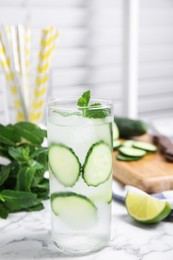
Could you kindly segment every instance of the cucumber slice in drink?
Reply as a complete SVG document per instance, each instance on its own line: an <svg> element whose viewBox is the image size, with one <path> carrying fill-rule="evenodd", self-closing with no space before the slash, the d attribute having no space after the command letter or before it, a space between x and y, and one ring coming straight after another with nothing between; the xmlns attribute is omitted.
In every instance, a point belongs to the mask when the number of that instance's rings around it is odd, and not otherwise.
<svg viewBox="0 0 173 260"><path fill-rule="evenodd" d="M59 193L55 193L51 194L51 203L52 211L53 211L55 215L59 216L64 223L68 226L76 229L87 228L95 224L97 216L97 209L93 202L88 198L85 196L71 192L57 192Z"/></svg>
<svg viewBox="0 0 173 260"><path fill-rule="evenodd" d="M48 153L50 169L59 182L65 186L70 187L74 186L80 175L81 164L78 158L72 149L64 145L60 144L55 144L50 147Z"/></svg>
<svg viewBox="0 0 173 260"><path fill-rule="evenodd" d="M157 148L156 146L149 143L144 142L140 141L136 141L134 142L133 143L133 147L139 149L144 150L150 152L154 152L158 149Z"/></svg>
<svg viewBox="0 0 173 260"><path fill-rule="evenodd" d="M106 181L109 177L112 171L112 152L110 147L105 142L101 141L92 145L87 154L84 165L83 166L83 175L82 175L84 180L87 184L89 186L97 186Z"/></svg>
<svg viewBox="0 0 173 260"><path fill-rule="evenodd" d="M119 154L116 156L117 160L122 161L136 161L142 158L143 157L133 157L127 156L120 154Z"/></svg>
<svg viewBox="0 0 173 260"><path fill-rule="evenodd" d="M139 149L127 147L120 147L119 149L120 153L121 153L126 156L135 157L141 157L145 155L146 155L146 151L141 150Z"/></svg>
<svg viewBox="0 0 173 260"><path fill-rule="evenodd" d="M103 184L98 187L96 192L92 193L94 194L88 197L95 203L99 202L103 202L109 204L112 202L112 174L111 174L108 180Z"/></svg>

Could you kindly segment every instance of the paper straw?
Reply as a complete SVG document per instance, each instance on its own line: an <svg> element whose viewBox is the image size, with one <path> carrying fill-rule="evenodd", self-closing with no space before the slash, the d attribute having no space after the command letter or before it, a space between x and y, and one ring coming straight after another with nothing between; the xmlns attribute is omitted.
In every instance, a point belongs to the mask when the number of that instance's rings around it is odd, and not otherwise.
<svg viewBox="0 0 173 260"><path fill-rule="evenodd" d="M20 64L18 52L17 36L16 30L15 26L10 26L11 39L12 51L14 59L15 72L16 71L18 74L20 71Z"/></svg>
<svg viewBox="0 0 173 260"><path fill-rule="evenodd" d="M11 34L11 26L6 26L5 29L7 37L8 40L10 44L12 43Z"/></svg>
<svg viewBox="0 0 173 260"><path fill-rule="evenodd" d="M14 76L13 72L10 71L8 59L6 55L6 51L5 48L2 43L1 38L0 41L0 57L2 68L6 77L8 83L10 87L11 92L14 99L14 106L16 109L17 110L18 120L24 120L24 116L20 100L18 93L17 88L14 83L13 78L14 80Z"/></svg>
<svg viewBox="0 0 173 260"><path fill-rule="evenodd" d="M31 69L31 28L27 27L25 27L25 59L26 65L25 63L26 69L26 80L27 80L26 84L27 92L29 94L29 98L31 95L30 79L31 81L30 77ZM28 111L30 108L31 103L31 99L30 97L29 99L28 106Z"/></svg>
<svg viewBox="0 0 173 260"><path fill-rule="evenodd" d="M29 109L29 98L28 85L27 78L26 61L26 57L25 40L25 29L22 25L18 25L17 27L18 37L20 60L20 72L21 84L22 86L24 99L27 109Z"/></svg>
<svg viewBox="0 0 173 260"><path fill-rule="evenodd" d="M12 91L12 93L20 97L18 98L20 99L15 100L15 106L21 109L21 117L24 116L24 120L28 120L28 116L27 111L25 104L25 102L23 96L21 85L16 73L15 68L13 55L9 44L8 39L6 34L5 29L3 25L0 26L1 31L2 47L3 49L4 47L4 51L6 54L6 58L5 58L2 56L4 59L5 63L1 62L4 69L5 70L6 68L7 74L7 78L9 78L9 82L14 81ZM9 70L8 71L8 67L5 65L8 64L9 68Z"/></svg>
<svg viewBox="0 0 173 260"><path fill-rule="evenodd" d="M44 107L45 101L48 85L48 75L51 63L52 55L55 48L56 33L54 27L50 27L50 28L43 30L42 33L41 41L40 46L41 46L39 56L39 60L37 70L36 83L36 87L34 92L34 96L33 100L31 113L30 116L30 120L39 123L42 118L44 111Z"/></svg>
<svg viewBox="0 0 173 260"><path fill-rule="evenodd" d="M31 29L28 27L26 27L25 30L25 55L26 67L26 71L28 76L30 75L31 63Z"/></svg>

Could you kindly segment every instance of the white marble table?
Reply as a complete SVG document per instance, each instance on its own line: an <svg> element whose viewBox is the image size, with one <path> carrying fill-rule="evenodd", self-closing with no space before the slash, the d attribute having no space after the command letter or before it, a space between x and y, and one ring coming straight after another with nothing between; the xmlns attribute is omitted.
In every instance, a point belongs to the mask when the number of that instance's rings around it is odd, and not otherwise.
<svg viewBox="0 0 173 260"><path fill-rule="evenodd" d="M157 225L149 225L145 226L133 221L127 214L124 205L117 202L113 202L112 211L112 238L108 246L104 249L96 253L80 257L74 257L66 256L59 252L57 250L51 242L50 231L50 218L49 203L47 200L45 204L45 209L39 212L24 213L11 214L7 220L0 219L0 259L13 259L11 260L20 259L56 259L97 260L151 260L155 259L160 260L173 260L173 223L169 222L162 222Z"/></svg>

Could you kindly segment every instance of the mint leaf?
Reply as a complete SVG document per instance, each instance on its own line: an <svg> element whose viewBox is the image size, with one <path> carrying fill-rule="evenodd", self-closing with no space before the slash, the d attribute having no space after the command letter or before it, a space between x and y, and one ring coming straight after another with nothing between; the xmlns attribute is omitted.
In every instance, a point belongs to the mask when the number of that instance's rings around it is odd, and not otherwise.
<svg viewBox="0 0 173 260"><path fill-rule="evenodd" d="M21 140L20 136L16 134L16 132L14 128L12 127L14 126L8 125L6 126L0 125L0 142L1 144L10 145L17 145L15 144L21 141Z"/></svg>
<svg viewBox="0 0 173 260"><path fill-rule="evenodd" d="M82 97L81 96L78 100L78 106L82 107L87 106L87 104L86 100Z"/></svg>
<svg viewBox="0 0 173 260"><path fill-rule="evenodd" d="M3 190L0 194L3 198L4 200L3 204L5 208L6 208L11 212L17 211L21 210L26 209L29 207L33 206L34 203L37 196L36 194L29 192L18 191L10 190Z"/></svg>
<svg viewBox="0 0 173 260"><path fill-rule="evenodd" d="M48 167L48 153L47 148L43 148L41 145L44 139L47 135L46 131L39 128L38 126L28 122L20 122L14 125L8 125L6 126L0 125L0 156L4 156L10 161L7 166L0 164L0 218L7 218L9 213L23 210L28 211L34 211L43 209L43 205L41 201L49 197L49 184L48 180L44 178L44 174Z"/></svg>
<svg viewBox="0 0 173 260"><path fill-rule="evenodd" d="M96 119L103 118L107 117L111 115L111 109L107 108L103 109L94 109L96 110L91 109L87 109L85 112L85 117Z"/></svg>
<svg viewBox="0 0 173 260"><path fill-rule="evenodd" d="M83 116L89 118L97 119L98 118L104 118L111 115L111 109L107 108L98 108L102 106L101 103L94 103L90 105L89 106L90 96L90 90L89 90L85 92L84 92L82 96L78 99L78 106L81 107L82 113L83 111ZM97 109L92 109L95 108ZM82 108L83 107L85 108Z"/></svg>
<svg viewBox="0 0 173 260"><path fill-rule="evenodd" d="M44 137L48 136L47 135L47 131L40 128L36 125L32 123L28 122L18 122L20 123L16 123L14 126L15 129L21 137L25 140L29 142L33 145L41 145L43 141Z"/></svg>
<svg viewBox="0 0 173 260"><path fill-rule="evenodd" d="M0 176L0 186L2 186L8 178L9 176L11 167L8 165L7 166L1 167Z"/></svg>
<svg viewBox="0 0 173 260"><path fill-rule="evenodd" d="M33 211L39 211L43 209L44 209L44 207L42 203L38 203L38 204L28 208L27 211L30 211L28 212Z"/></svg>
<svg viewBox="0 0 173 260"><path fill-rule="evenodd" d="M89 106L93 107L96 107L101 106L101 103L94 103Z"/></svg>
<svg viewBox="0 0 173 260"><path fill-rule="evenodd" d="M25 148L21 147L13 148L15 147L10 147L9 149L9 153L13 159L14 159L21 163L24 163L28 162L29 158L30 160L30 150L28 146Z"/></svg>
<svg viewBox="0 0 173 260"><path fill-rule="evenodd" d="M18 173L17 178L17 182L16 186L17 190L24 191L29 191L31 190L31 186L34 178L34 176L36 173L36 171L44 167L36 161L32 160L30 160L30 166L28 167L21 167Z"/></svg>
<svg viewBox="0 0 173 260"><path fill-rule="evenodd" d="M78 106L83 107L88 106L90 99L90 90L89 90L85 92L84 92L82 96L78 99L78 104L77 102Z"/></svg>
<svg viewBox="0 0 173 260"><path fill-rule="evenodd" d="M9 213L8 209L6 209L4 205L2 205L4 204L0 202L0 217L4 219L6 219Z"/></svg>

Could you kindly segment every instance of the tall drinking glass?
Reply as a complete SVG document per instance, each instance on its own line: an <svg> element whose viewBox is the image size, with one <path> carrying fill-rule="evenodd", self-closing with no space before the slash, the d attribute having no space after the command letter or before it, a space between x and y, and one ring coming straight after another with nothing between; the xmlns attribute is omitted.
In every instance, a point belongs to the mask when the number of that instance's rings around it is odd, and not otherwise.
<svg viewBox="0 0 173 260"><path fill-rule="evenodd" d="M49 101L48 106L47 127L48 131L49 155L50 189L52 224L52 237L55 244L58 248L66 252L77 254L87 253L101 249L109 242L110 236L111 211L112 191L112 106L110 101L103 99L91 99L90 103L102 103L98 106L94 106L78 108L77 103L77 98L63 99Z"/></svg>

